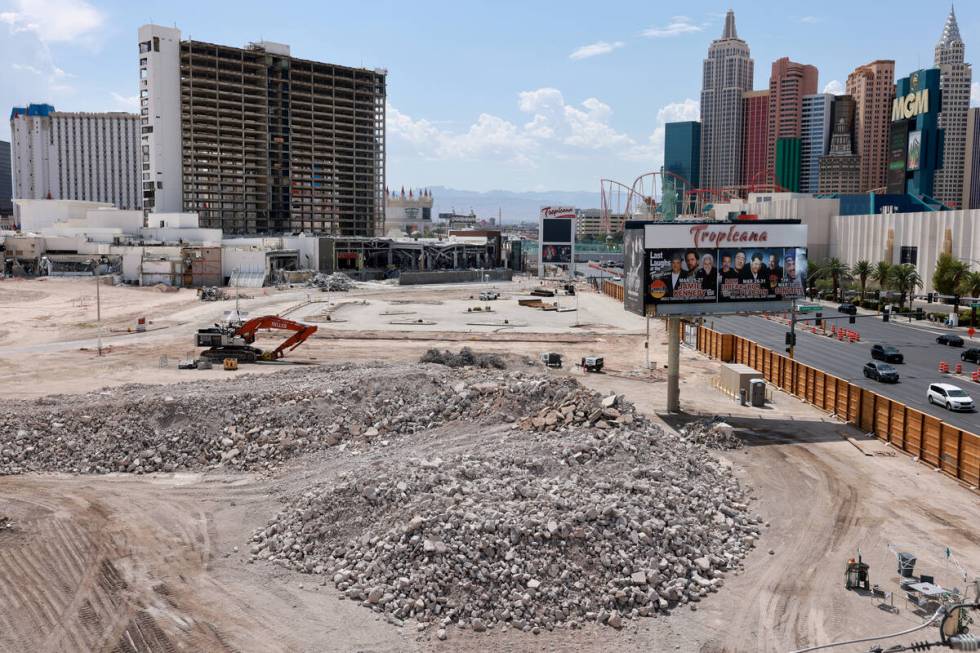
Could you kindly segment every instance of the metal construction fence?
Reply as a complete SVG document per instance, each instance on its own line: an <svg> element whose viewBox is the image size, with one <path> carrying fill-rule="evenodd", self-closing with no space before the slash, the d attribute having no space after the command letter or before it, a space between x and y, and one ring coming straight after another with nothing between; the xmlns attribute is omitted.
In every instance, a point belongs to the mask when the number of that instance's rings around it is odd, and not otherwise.
<svg viewBox="0 0 980 653"><path fill-rule="evenodd" d="M761 372L769 383L820 408L885 441L972 488L980 489L980 436L948 424L938 418L799 362L740 336L723 333L701 326L697 330L696 349L723 362L744 364Z"/></svg>

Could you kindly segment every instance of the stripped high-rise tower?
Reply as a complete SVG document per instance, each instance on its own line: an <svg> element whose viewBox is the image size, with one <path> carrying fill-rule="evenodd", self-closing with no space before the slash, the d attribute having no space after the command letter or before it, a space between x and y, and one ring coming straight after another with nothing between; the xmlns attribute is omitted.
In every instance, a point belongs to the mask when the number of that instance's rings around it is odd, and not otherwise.
<svg viewBox="0 0 980 653"><path fill-rule="evenodd" d="M710 45L708 55L703 64L703 78L700 107L701 125L701 186L706 189L737 185L741 182L743 111L742 93L752 90L753 78L753 63L747 43L738 37L736 30L734 12L729 10L726 16L723 34Z"/></svg>
<svg viewBox="0 0 980 653"><path fill-rule="evenodd" d="M935 48L935 66L940 69L940 86L942 98L939 126L944 132L943 167L935 173L934 192L936 199L950 206L965 206L962 194L966 151L967 119L970 102L970 92L972 73L970 65L964 62L964 44L960 36L955 14L951 7L940 39Z"/></svg>

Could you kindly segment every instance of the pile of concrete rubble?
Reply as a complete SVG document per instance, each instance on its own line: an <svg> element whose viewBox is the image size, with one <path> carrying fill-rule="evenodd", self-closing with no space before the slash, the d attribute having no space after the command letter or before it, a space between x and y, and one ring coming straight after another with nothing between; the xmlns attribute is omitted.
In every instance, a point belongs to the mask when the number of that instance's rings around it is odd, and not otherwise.
<svg viewBox="0 0 980 653"><path fill-rule="evenodd" d="M544 378L521 372L489 372L473 368L454 369L439 365L347 365L289 370L272 375L244 376L222 382L198 381L170 386L130 385L85 395L62 396L12 404L0 412L0 474L45 471L81 473L146 472L208 469L221 466L241 470L273 470L295 455L337 446L358 450L452 422L525 423L545 411L574 409L571 414L580 422L595 414L601 401L568 377ZM554 431L563 428L568 421L545 419L540 430Z"/></svg>
<svg viewBox="0 0 980 653"><path fill-rule="evenodd" d="M313 276L308 285L326 291L334 292L341 291L345 292L353 289L354 283L347 275L341 272L336 272L332 274L317 273Z"/></svg>
<svg viewBox="0 0 980 653"><path fill-rule="evenodd" d="M199 289L199 296L200 300L205 302L218 301L225 299L224 289L216 286L206 286Z"/></svg>
<svg viewBox="0 0 980 653"><path fill-rule="evenodd" d="M679 432L681 436L688 440L716 450L728 450L737 449L743 447L743 442L735 433L734 427L727 423L716 419L704 419L691 422L682 427Z"/></svg>
<svg viewBox="0 0 980 653"><path fill-rule="evenodd" d="M619 398L574 392L553 402L548 410L581 415L580 421L563 419L560 436L524 431L521 421L509 428L488 429L483 436L485 445L469 451L411 459L393 456L296 496L268 527L254 534L250 552L254 560L271 560L295 570L324 576L347 598L383 615L398 626L411 619L436 628L441 639L450 625L481 631L502 623L528 632L599 622L620 629L628 620L667 612L679 605L695 604L722 585L724 573L737 567L760 534L760 518L748 517L745 497L727 468L711 459L703 447L680 439L650 423ZM594 404L618 410L605 429L589 425Z"/></svg>

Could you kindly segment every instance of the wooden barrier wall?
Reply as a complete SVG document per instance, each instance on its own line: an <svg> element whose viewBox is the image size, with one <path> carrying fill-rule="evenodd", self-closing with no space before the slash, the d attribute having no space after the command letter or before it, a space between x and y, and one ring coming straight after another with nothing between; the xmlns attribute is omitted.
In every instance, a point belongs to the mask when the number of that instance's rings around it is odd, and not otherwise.
<svg viewBox="0 0 980 653"><path fill-rule="evenodd" d="M697 350L721 361L744 364L762 372L768 382L852 424L866 432L871 433L967 485L980 489L980 436L948 424L937 418L782 355L740 336L720 333L702 326L698 328Z"/></svg>
<svg viewBox="0 0 980 653"><path fill-rule="evenodd" d="M620 283L609 280L602 280L602 292L611 297L620 301L624 301L624 286Z"/></svg>

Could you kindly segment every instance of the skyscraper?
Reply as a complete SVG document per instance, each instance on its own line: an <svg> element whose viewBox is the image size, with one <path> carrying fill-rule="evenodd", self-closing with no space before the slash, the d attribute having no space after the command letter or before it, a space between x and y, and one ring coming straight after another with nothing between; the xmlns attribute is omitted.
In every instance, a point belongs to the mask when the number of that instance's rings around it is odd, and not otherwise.
<svg viewBox="0 0 980 653"><path fill-rule="evenodd" d="M766 171L768 140L768 122L769 90L760 90L758 91L747 91L742 94L743 134L742 147L741 184L747 186L762 184L771 181L771 177L767 178Z"/></svg>
<svg viewBox="0 0 980 653"><path fill-rule="evenodd" d="M143 192L147 208L157 211L190 211L199 213L201 226L238 234L300 232L356 236L378 236L384 221L386 71L347 67L291 57L289 45L262 41L242 48L182 39L179 29L144 24L139 30L140 97L143 122Z"/></svg>
<svg viewBox="0 0 980 653"><path fill-rule="evenodd" d="M854 130L856 153L861 157L859 183L860 193L886 187L885 177L888 154L888 142L892 105L894 97L894 72L895 62L891 60L876 60L855 69L847 78L846 87L847 94L853 97L855 102L855 125Z"/></svg>
<svg viewBox="0 0 980 653"><path fill-rule="evenodd" d="M980 108L971 108L968 112L964 174L962 194L962 209L973 209L980 208Z"/></svg>
<svg viewBox="0 0 980 653"><path fill-rule="evenodd" d="M665 128L665 143L664 166L665 170L681 176L689 182L691 186L687 190L694 188L699 188L700 179L699 170L701 124L695 121L666 123Z"/></svg>
<svg viewBox="0 0 980 653"><path fill-rule="evenodd" d="M955 13L951 7L940 40L936 43L934 65L940 69L940 84L942 99L939 126L944 132L943 166L936 174L934 186L935 198L947 205L957 207L965 200L962 195L966 145L967 113L969 109L972 73L971 66L964 62L964 44L960 36Z"/></svg>
<svg viewBox="0 0 980 653"><path fill-rule="evenodd" d="M802 103L801 132L801 168L800 191L806 193L817 193L819 186L819 159L827 153L830 139L833 100L835 96L825 93L804 96Z"/></svg>
<svg viewBox="0 0 980 653"><path fill-rule="evenodd" d="M860 193L860 156L853 152L852 134L855 110L855 102L850 96L844 95L834 97L831 113L833 128L828 154L819 158L819 182L817 193Z"/></svg>
<svg viewBox="0 0 980 653"><path fill-rule="evenodd" d="M707 58L703 61L703 78L700 107L701 117L701 187L714 188L739 184L741 179L742 115L742 93L752 89L753 77L753 63L747 43L738 38L733 11L728 10L722 36L710 45Z"/></svg>
<svg viewBox="0 0 980 653"><path fill-rule="evenodd" d="M768 172L775 169L776 143L779 138L801 138L802 109L803 97L816 93L818 73L816 67L791 61L786 56L773 62L771 72L769 87L767 161L766 168Z"/></svg>

